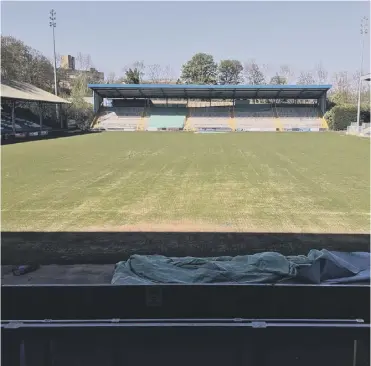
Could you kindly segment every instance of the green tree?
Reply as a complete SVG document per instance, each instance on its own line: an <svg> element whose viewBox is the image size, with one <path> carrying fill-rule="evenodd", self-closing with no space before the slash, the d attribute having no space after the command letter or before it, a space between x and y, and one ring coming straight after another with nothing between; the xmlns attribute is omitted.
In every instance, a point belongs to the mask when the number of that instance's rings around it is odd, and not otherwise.
<svg viewBox="0 0 371 366"><path fill-rule="evenodd" d="M124 73L123 82L129 84L141 84L143 81L145 66L143 61L135 61L135 62L123 68Z"/></svg>
<svg viewBox="0 0 371 366"><path fill-rule="evenodd" d="M217 65L214 61L213 56L208 54L202 53L197 53L187 62L182 66L181 78L184 83L189 84L216 84L217 74Z"/></svg>
<svg viewBox="0 0 371 366"><path fill-rule="evenodd" d="M357 118L357 106L353 104L344 104L342 105L337 105L333 107L330 111L327 111L324 117L327 121L330 129L335 130L346 130L347 126L349 126L352 122L356 122ZM360 114L361 123L365 122L369 123L370 119L370 104L361 105L361 116Z"/></svg>
<svg viewBox="0 0 371 366"><path fill-rule="evenodd" d="M71 103L66 111L66 115L67 119L75 120L80 129L85 130L89 129L91 123L94 116L92 105L88 103L85 99L86 95L89 95L87 86L88 82L86 74L81 73L74 80L72 84L71 93L69 99Z"/></svg>
<svg viewBox="0 0 371 366"><path fill-rule="evenodd" d="M242 75L243 67L240 61L236 60L222 60L219 65L218 68L218 76L219 84L240 84L242 80Z"/></svg>
<svg viewBox="0 0 371 366"><path fill-rule="evenodd" d="M1 77L5 79L30 83L35 86L48 91L53 91L54 81L54 70L50 61L38 51L28 46L21 41L11 36L1 36Z"/></svg>
<svg viewBox="0 0 371 366"><path fill-rule="evenodd" d="M131 69L133 68L129 68L125 73L125 83L130 84L140 84L141 79L139 70L137 68Z"/></svg>

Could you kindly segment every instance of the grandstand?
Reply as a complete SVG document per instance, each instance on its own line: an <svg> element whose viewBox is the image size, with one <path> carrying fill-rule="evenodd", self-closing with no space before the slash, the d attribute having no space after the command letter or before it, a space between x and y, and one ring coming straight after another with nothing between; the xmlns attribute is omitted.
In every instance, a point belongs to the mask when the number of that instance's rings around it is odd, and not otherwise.
<svg viewBox="0 0 371 366"><path fill-rule="evenodd" d="M308 131L319 131L323 127L327 128L322 124L324 123L319 108L315 105L296 105L290 106L284 105L280 105L275 107L277 114L281 124L284 131L290 131L308 129Z"/></svg>
<svg viewBox="0 0 371 366"><path fill-rule="evenodd" d="M211 107L197 107L189 108L189 118L188 116L189 128L192 130L200 131L213 129L221 131L232 131L232 118L231 109L228 107L219 106L215 107L209 106Z"/></svg>
<svg viewBox="0 0 371 366"><path fill-rule="evenodd" d="M237 131L275 131L277 130L275 117L273 108L271 104L255 104L237 103L234 109L234 116L236 128Z"/></svg>
<svg viewBox="0 0 371 366"><path fill-rule="evenodd" d="M24 138L29 136L31 137L48 135L48 132L53 128L49 125L46 125L46 122L50 122L44 115L43 110L46 105L65 104L70 103L65 100L32 85L24 82L2 80L1 85L1 136L7 139L10 137L20 137ZM39 114L37 115L27 107L33 105Z"/></svg>
<svg viewBox="0 0 371 366"><path fill-rule="evenodd" d="M150 131L153 130L181 130L184 128L185 122L187 115L187 109L184 107L172 106L168 107L152 105L148 110L147 115L146 113L147 119L146 130Z"/></svg>
<svg viewBox="0 0 371 366"><path fill-rule="evenodd" d="M90 84L94 94L94 109L96 116L92 124L93 129L112 131L128 131L145 130L149 131L172 130L185 130L198 132L261 131L321 131L329 129L323 117L326 104L326 95L331 86L327 85L208 85L164 85L144 84L136 85L114 84ZM108 107L103 103L104 99L112 100L112 106ZM300 102L311 100L310 104Z"/></svg>
<svg viewBox="0 0 371 366"><path fill-rule="evenodd" d="M14 128L15 132L38 131L43 128L44 129L51 129L50 127L45 125L41 128L40 122L36 123L38 117L27 109L18 107L19 108L15 108L14 124ZM13 132L12 115L12 109L10 105L4 104L1 110L1 123L2 131Z"/></svg>
<svg viewBox="0 0 371 366"><path fill-rule="evenodd" d="M114 107L110 108L104 108L97 122L98 122L101 129L109 131L116 130L131 131L135 131L137 128L140 120L141 120L144 109L139 107Z"/></svg>

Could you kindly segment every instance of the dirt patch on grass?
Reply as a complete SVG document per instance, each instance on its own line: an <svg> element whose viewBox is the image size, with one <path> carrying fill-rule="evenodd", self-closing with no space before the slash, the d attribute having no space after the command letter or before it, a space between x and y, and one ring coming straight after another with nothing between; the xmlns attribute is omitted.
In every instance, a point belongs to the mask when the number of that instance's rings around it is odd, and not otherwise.
<svg viewBox="0 0 371 366"><path fill-rule="evenodd" d="M219 225L207 223L181 221L183 222L155 223L141 223L129 225L124 225L116 226L112 225L94 226L83 228L78 231L89 232L218 232L239 231L232 225Z"/></svg>
<svg viewBox="0 0 371 366"><path fill-rule="evenodd" d="M276 232L297 233L303 232L308 233L320 233L324 234L329 233L346 234L344 233L355 234L366 234L370 231L355 231L350 228L346 228L340 225L329 225L326 227L313 225L307 225L304 230L294 224L283 227L275 222L268 226L258 220L251 220L247 222L243 220L224 225L194 221L172 221L164 223L154 223L146 222L127 225L104 225L100 226L96 225L77 229L76 232L154 232L158 233L165 232L189 232L212 233L230 232L241 233L272 233Z"/></svg>

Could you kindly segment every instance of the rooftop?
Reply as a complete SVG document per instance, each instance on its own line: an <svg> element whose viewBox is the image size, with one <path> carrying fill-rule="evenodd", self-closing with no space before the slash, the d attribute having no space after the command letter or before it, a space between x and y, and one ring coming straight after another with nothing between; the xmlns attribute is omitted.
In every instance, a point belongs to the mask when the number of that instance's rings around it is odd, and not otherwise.
<svg viewBox="0 0 371 366"><path fill-rule="evenodd" d="M16 100L38 101L39 102L60 104L67 103L65 104L71 103L66 100L59 97L44 90L36 87L30 84L24 82L5 80L1 80L1 98Z"/></svg>
<svg viewBox="0 0 371 366"><path fill-rule="evenodd" d="M331 87L331 85L190 85L178 84L174 85L168 84L90 84L87 86L103 98L168 98L217 99L252 99L261 98L274 99L278 98L289 99L317 99L324 95Z"/></svg>

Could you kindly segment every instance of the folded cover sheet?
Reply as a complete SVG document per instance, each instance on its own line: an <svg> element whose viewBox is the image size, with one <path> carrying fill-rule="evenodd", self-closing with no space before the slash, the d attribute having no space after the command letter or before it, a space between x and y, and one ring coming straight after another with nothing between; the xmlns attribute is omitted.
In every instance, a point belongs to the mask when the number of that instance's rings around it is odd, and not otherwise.
<svg viewBox="0 0 371 366"><path fill-rule="evenodd" d="M328 284L333 283L341 284L363 282L370 281L370 253L362 252L343 252L324 250L311 250L308 255L286 256L276 252L264 252L251 255L196 258L197 257L168 257L157 255L132 255L128 260L117 263L115 269L111 283L117 285L142 284L177 283L181 284L212 283L239 283L243 284L264 283L297 283Z"/></svg>

